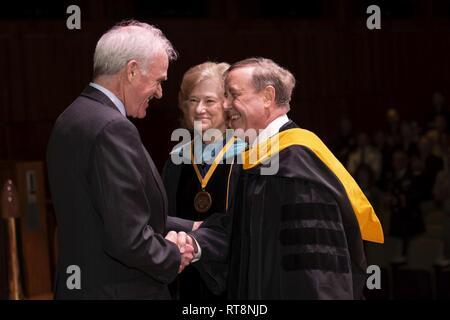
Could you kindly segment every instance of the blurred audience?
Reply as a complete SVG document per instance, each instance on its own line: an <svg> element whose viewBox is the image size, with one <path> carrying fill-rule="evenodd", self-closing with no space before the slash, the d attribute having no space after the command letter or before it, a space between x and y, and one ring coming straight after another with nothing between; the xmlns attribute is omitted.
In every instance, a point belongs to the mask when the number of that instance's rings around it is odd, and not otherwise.
<svg viewBox="0 0 450 320"><path fill-rule="evenodd" d="M446 266L450 265L450 138L447 138L445 148L444 146L445 152L443 162L444 163L443 168L438 174L434 185L433 192L434 198L436 205L443 213L443 223L442 227L443 243L444 248L443 249L442 256L437 260L437 265L442 266Z"/></svg>
<svg viewBox="0 0 450 320"><path fill-rule="evenodd" d="M333 142L332 145L333 152L335 153L342 163L347 163L350 152L355 148L356 144L356 138L353 132L352 127L352 123L348 117L345 116L340 119L338 131L337 136Z"/></svg>
<svg viewBox="0 0 450 320"><path fill-rule="evenodd" d="M433 127L436 116L443 116L446 120L448 124L450 114L448 106L446 102L446 97L445 99L444 95L440 92L437 91L433 93L432 98L432 105L431 112L428 113L425 118L425 123L424 125L426 129Z"/></svg>
<svg viewBox="0 0 450 320"><path fill-rule="evenodd" d="M435 263L440 266L450 266L450 143L448 122L450 113L444 96L439 91L432 94L432 110L419 121L407 121L401 118L399 111L392 107L386 111L386 123L371 136L366 132L354 132L350 118L344 116L339 123L339 133L334 144L334 152L355 178L379 215L380 219L388 219L382 224L390 226L385 231L387 235L401 240L402 246L398 255L390 262L397 263L406 262L411 241L426 231L425 217L433 210L442 213L438 221L442 223L442 231L439 236L444 248L442 255Z"/></svg>
<svg viewBox="0 0 450 320"><path fill-rule="evenodd" d="M350 153L348 157L347 168L349 172L353 175L355 175L358 167L363 164L364 164L370 167L375 178L378 179L381 173L382 165L382 159L381 152L377 148L370 144L369 136L363 132L358 134L357 141L357 145L355 149Z"/></svg>
<svg viewBox="0 0 450 320"><path fill-rule="evenodd" d="M394 152L392 159L392 171L388 177L388 193L390 216L390 224L389 235L398 238L402 239L402 246L401 255L394 258L394 262L399 263L406 262L406 258L408 253L409 245L412 239L425 231L423 219L420 205L423 199L421 182L422 183L423 178L421 173L414 175L410 163L410 159L404 150L399 149Z"/></svg>

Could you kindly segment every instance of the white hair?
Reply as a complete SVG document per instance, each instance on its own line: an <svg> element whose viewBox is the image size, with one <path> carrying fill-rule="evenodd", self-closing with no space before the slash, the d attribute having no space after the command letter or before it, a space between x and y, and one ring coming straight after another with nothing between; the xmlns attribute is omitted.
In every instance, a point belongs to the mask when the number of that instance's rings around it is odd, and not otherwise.
<svg viewBox="0 0 450 320"><path fill-rule="evenodd" d="M177 53L170 42L159 29L151 25L134 20L130 20L117 24L103 35L97 43L94 55L94 63L93 78L104 75L113 75L117 73L131 60L135 60L139 63L141 71L145 72L153 57L161 51L165 52L170 60L175 60L177 57Z"/></svg>

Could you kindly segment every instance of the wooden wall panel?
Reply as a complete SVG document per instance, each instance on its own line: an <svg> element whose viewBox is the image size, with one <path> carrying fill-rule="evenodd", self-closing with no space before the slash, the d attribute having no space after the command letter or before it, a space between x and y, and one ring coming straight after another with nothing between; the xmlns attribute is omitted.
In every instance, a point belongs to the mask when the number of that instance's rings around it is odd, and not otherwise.
<svg viewBox="0 0 450 320"><path fill-rule="evenodd" d="M7 159L11 152L10 153L9 146L9 137L7 134L7 130L5 125L0 125L0 159Z"/></svg>
<svg viewBox="0 0 450 320"><path fill-rule="evenodd" d="M385 110L390 107L398 107L405 118L420 118L429 107L432 91L439 89L450 96L450 63L447 56L450 51L450 23L431 24L393 21L384 23L382 31L368 31L362 19L350 23L330 20L310 21L266 21L257 19L237 20L160 20L147 21L156 24L165 32L181 55L169 68L169 80L163 85L164 99L152 101L147 119L136 121L144 141L161 167L173 142L169 141L170 134L178 125L177 94L182 75L189 67L207 60L234 62L239 59L256 55L272 58L292 71L298 80L292 102L291 117L308 128L330 136L335 132L337 120L344 113L350 114L357 129L378 128L383 126ZM67 31L62 21L16 22L14 27L0 22L0 38L5 45L0 48L0 67L6 71L8 82L0 99L1 106L0 139L9 138L9 145L0 152L0 156L28 160L43 156L52 124L58 115L79 93L90 79L94 46L101 33L112 25L110 21L85 23L81 31ZM46 127L37 134L35 129Z"/></svg>
<svg viewBox="0 0 450 320"><path fill-rule="evenodd" d="M47 224L46 200L44 183L45 175L42 162L22 162L16 164L17 189L19 194L21 210L20 227L20 234L22 247L23 261L23 275L25 292L29 298L38 295L47 294L52 292L52 278L50 264ZM33 189L31 193L28 192L27 174L34 172Z"/></svg>
<svg viewBox="0 0 450 320"><path fill-rule="evenodd" d="M0 219L0 300L5 300L9 298L9 292L8 271L8 244L7 227L6 222L2 219Z"/></svg>
<svg viewBox="0 0 450 320"><path fill-rule="evenodd" d="M29 34L24 37L23 44L25 52L33 52L32 56L29 54L24 56L24 68L25 74L23 86L28 117L28 121L34 121L51 120L55 119L62 110L68 106L85 85L89 82L92 72L89 66L92 65L92 49L89 45L88 36L84 35L59 34L55 35L35 34Z"/></svg>
<svg viewBox="0 0 450 320"><path fill-rule="evenodd" d="M12 82L11 84L12 73L10 69L11 51L11 37L7 35L0 35L0 43L2 44L0 47L0 57L2 57L0 60L0 71L4 80L4 81L0 87L0 124L4 123L10 118L10 114L12 95Z"/></svg>
<svg viewBox="0 0 450 320"><path fill-rule="evenodd" d="M33 141L30 141L32 123L27 123L23 121L18 123L8 124L5 128L6 133L7 137L8 149L11 154L9 158L13 158L15 160L23 160L31 156L31 146L33 145ZM45 141L39 141L38 143L42 148Z"/></svg>
<svg viewBox="0 0 450 320"><path fill-rule="evenodd" d="M18 195L20 218L17 220L18 230L19 251L21 267L21 277L23 288L26 298L31 298L38 295L51 293L51 280L52 278L50 265L47 232L47 220L44 172L42 162L28 162L0 161L0 183L4 183L7 179L11 179L16 187ZM0 234L0 251L5 242L4 234ZM29 180L28 175L34 172L34 179ZM0 232L4 232L4 226L0 226ZM0 257L4 253L0 252ZM0 291L4 289L0 287Z"/></svg>
<svg viewBox="0 0 450 320"><path fill-rule="evenodd" d="M8 108L9 108L9 116L6 120L6 122L22 122L27 120L27 114L26 107L24 103L25 92L23 90L24 86L23 85L26 75L23 64L23 58L25 54L22 49L20 40L21 38L21 34L18 30L14 29L5 34L10 37L8 54L6 58L9 72L7 75L10 89L10 96Z"/></svg>

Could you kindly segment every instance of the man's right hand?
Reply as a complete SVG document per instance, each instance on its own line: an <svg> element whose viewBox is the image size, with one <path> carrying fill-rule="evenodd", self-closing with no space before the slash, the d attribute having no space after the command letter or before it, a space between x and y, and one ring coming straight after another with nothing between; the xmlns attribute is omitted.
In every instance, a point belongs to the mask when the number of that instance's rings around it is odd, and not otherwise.
<svg viewBox="0 0 450 320"><path fill-rule="evenodd" d="M181 255L181 259L179 268L178 273L181 273L186 266L190 264L194 257L194 247L192 241L192 239L183 232L178 233L178 234L174 231L170 231L165 238L178 246Z"/></svg>

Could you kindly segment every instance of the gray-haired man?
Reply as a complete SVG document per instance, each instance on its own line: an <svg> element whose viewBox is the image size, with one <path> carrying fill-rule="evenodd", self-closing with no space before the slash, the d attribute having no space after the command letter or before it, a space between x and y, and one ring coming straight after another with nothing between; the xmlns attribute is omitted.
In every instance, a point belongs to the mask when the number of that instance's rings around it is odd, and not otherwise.
<svg viewBox="0 0 450 320"><path fill-rule="evenodd" d="M101 37L95 49L93 81L71 105L57 119L49 143L47 153L49 180L58 223L59 249L56 282L55 297L62 299L170 299L167 286L193 257L193 247L184 245L182 254L176 244L177 236L173 231L164 239L167 207L167 200L163 184L150 156L142 144L138 131L126 117L144 118L150 99L162 97L161 83L166 80L169 61L176 58L176 52L161 31L149 25L134 20L114 27ZM77 266L79 282L74 285L67 271L70 266Z"/></svg>

